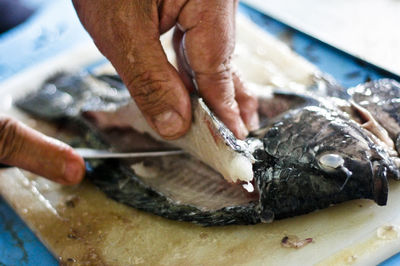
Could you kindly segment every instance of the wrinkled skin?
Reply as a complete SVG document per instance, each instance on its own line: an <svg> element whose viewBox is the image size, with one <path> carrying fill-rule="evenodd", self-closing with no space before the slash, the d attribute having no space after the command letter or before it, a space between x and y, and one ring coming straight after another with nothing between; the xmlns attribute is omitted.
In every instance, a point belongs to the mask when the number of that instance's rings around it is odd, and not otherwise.
<svg viewBox="0 0 400 266"><path fill-rule="evenodd" d="M398 178L399 173L387 151L371 140L369 132L347 114L320 98L287 92L276 96L271 100L281 106L270 105L278 113L268 110L270 99L260 99L261 116L266 118L264 128L252 133L253 137L245 140L249 143L256 142L254 138L262 140L261 146L257 144L254 154L256 161L253 167L256 191L248 200L233 206L219 205L218 209L208 209L200 204L183 205L179 197L182 189L186 184L194 191L191 195L195 198L211 186L207 175L201 175L198 170L205 166L197 161L196 171L189 171L187 165L191 157L173 159L183 168L176 167L159 172L161 181L178 175L188 182L180 185L179 181L170 186L165 183L161 189L149 183L130 167L130 162L123 160L89 162L88 177L109 196L128 205L172 219L188 221L208 225L243 224L265 222L306 213L329 206L333 204L354 199L365 198L373 200L380 205L385 205L388 194L388 177ZM90 126L78 126L83 130L85 145L105 149L127 146L121 142L127 137L134 136L112 120L108 120L109 129L120 133L107 137L106 124L99 127L93 120L88 121L83 115L86 111L100 112L110 106L123 104L130 99L128 94L123 97L125 89L117 77L108 76L88 77L61 74L48 82L58 90L46 90L46 86L18 103L23 109L47 119L57 120L64 118L72 119L73 123L83 123ZM74 98L66 106L61 99ZM175 200L167 197L174 189ZM87 88L85 95L79 92L82 86ZM215 197L204 197L200 199L215 201ZM118 96L108 93L116 89L119 91ZM155 165L163 165L153 159L148 159ZM42 109L33 108L40 104ZM157 160L168 160L164 157Z"/></svg>
<svg viewBox="0 0 400 266"><path fill-rule="evenodd" d="M84 175L85 169L83 159L69 146L57 140L46 136L28 127L12 118L0 115L0 163L19 167L35 173L62 184L70 185L75 184L81 181Z"/></svg>
<svg viewBox="0 0 400 266"><path fill-rule="evenodd" d="M125 1L119 0L74 0L73 2L82 23L94 40L98 48L114 65L149 124L165 139L175 139L183 135L189 129L191 122L191 106L187 88L193 88L193 80L200 94L213 111L237 137L243 139L249 131L258 127L257 101L248 91L238 76L231 69L230 60L234 47L235 13L238 1L228 0L213 0L209 1L185 0L144 1L140 0ZM174 46L178 58L179 74L168 61L159 40L160 35L175 26Z"/></svg>
<svg viewBox="0 0 400 266"><path fill-rule="evenodd" d="M116 67L128 85L133 96L150 123L163 137L171 139L178 138L188 130L191 122L191 112L189 98L185 87L192 87L191 79L195 79L201 94L207 99L209 104L238 137L242 138L258 125L258 117L256 113L257 103L254 97L250 95L240 79L231 69L229 60L234 46L234 20L237 1L171 1L114 1L110 0L94 1L83 1L75 0L74 4L83 23L100 49ZM76 184L82 180L84 173L83 159L68 146L35 131L8 117L0 117L0 163L21 167L63 184ZM179 25L175 32L174 44L179 60L180 74L168 63L159 41L159 36L175 25Z"/></svg>

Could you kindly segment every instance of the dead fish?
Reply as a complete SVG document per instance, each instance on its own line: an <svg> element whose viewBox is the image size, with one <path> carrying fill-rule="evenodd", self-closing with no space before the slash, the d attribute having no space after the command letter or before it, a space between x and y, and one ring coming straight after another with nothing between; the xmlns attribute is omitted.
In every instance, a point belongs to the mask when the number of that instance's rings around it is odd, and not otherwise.
<svg viewBox="0 0 400 266"><path fill-rule="evenodd" d="M361 198L367 198L372 199L380 205L386 205L388 189L387 176L393 165L389 155L383 150L379 149L358 124L348 119L339 112L335 112L319 106L308 106L288 112L270 127L263 137L264 149L256 151L255 177L260 195L259 207L261 218L266 221L288 217L305 213L347 200Z"/></svg>
<svg viewBox="0 0 400 266"><path fill-rule="evenodd" d="M86 81L82 78L84 74L76 76L67 76L59 75L49 80L43 88L31 99L27 97L26 102L35 101L31 105L20 102L19 106L42 117L54 119L64 115L75 116L81 113L92 120L99 128L122 127L132 127L136 132L149 135L156 140L164 141L147 123L136 104L130 97L122 82L118 81L117 77L102 76L98 79L87 76ZM254 160L247 143L236 138L210 111L201 98L193 97L192 101L193 113L193 123L189 131L180 139L166 142L174 146L182 148L201 160L223 175L228 182L235 182L239 181L250 182L253 178L252 164ZM65 91L65 82L72 86L70 91ZM37 106L43 106L38 111ZM104 79L107 83L99 82ZM117 85L112 87L109 85Z"/></svg>
<svg viewBox="0 0 400 266"><path fill-rule="evenodd" d="M134 101L130 100L127 104L118 106L118 108L87 109L87 106L83 111L83 115L90 118L99 128L122 127L131 127L136 131L143 134L148 134L153 138L159 141L163 141L177 147L182 148L223 175L226 180L234 183L239 181L250 182L253 178L252 164L255 162L247 142L235 138L233 134L212 114L201 98L193 97L192 100L193 118L193 122L188 132L178 140L168 141L163 140L147 123Z"/></svg>
<svg viewBox="0 0 400 266"><path fill-rule="evenodd" d="M400 165L399 153L400 149L400 85L397 81L388 79L379 80L368 82L346 90L344 94L339 94L340 98L330 97L339 95L332 90L325 91L320 90L319 95L324 97L325 104L328 101L334 101L334 106L348 114L349 118L358 123L375 143L379 147L387 152L393 161L392 172L391 177L397 180L400 179L399 167Z"/></svg>
<svg viewBox="0 0 400 266"><path fill-rule="evenodd" d="M371 114L381 126L385 129L395 145L396 150L400 152L400 84L396 81L388 79L381 79L381 80L369 82L349 89L347 91L353 101L370 112Z"/></svg>
<svg viewBox="0 0 400 266"><path fill-rule="evenodd" d="M200 128L200 136L192 136L180 143L163 143L146 128L147 124L137 123L136 110L132 105L129 94L117 76L101 76L61 74L46 82L40 90L18 101L17 105L28 112L53 121L63 120L78 125L82 135L81 144L94 148L136 150L142 143L127 141L146 133L154 138L146 137L151 148L178 145L191 151L192 156L187 155L139 160L92 160L87 163L88 177L110 197L128 205L172 219L192 222L204 225L253 224L307 213L336 203L359 198L373 199L380 205L385 205L387 197L387 174L394 169L392 160L386 151L374 143L364 129L341 110L312 96L298 95L283 97L279 99L288 106L277 113L271 112L261 113L267 118L262 129L255 133L245 141L239 142L197 97L193 103L196 127ZM249 181L253 179L254 191L250 193L243 189L238 180ZM196 137L201 144L194 144ZM222 175L213 169L221 169ZM268 113L274 113L273 117L268 117ZM232 161L238 166L231 166ZM290 99L296 99L294 104Z"/></svg>

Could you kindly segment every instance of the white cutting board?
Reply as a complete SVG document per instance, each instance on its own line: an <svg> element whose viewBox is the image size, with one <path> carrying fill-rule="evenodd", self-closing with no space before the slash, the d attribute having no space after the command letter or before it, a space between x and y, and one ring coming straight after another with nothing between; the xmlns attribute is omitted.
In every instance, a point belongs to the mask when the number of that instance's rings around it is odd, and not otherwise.
<svg viewBox="0 0 400 266"><path fill-rule="evenodd" d="M400 76L400 1L396 0L327 0L323 1L319 0L282 0L278 1L272 0L241 0L246 3L287 24L323 41Z"/></svg>
<svg viewBox="0 0 400 266"><path fill-rule="evenodd" d="M56 257L65 263L121 265L153 265L157 264L168 265L305 265L315 264L326 265L341 265L346 264L373 265L400 251L400 205L400 183L391 182L388 206L380 207L368 200L358 200L345 203L306 215L265 224L247 226L203 227L188 223L172 221L125 206L107 198L98 189L88 182L72 187L65 187L15 168L0 170L0 193ZM50 135L59 136L63 134L44 122L33 120L12 107L12 99L37 86L49 74L58 70L87 64L100 56L90 44L68 51L70 52L25 72L4 84L0 84L0 100L1 112L5 112ZM295 235L302 239L313 238L313 243L299 249L281 247L281 239L287 235Z"/></svg>

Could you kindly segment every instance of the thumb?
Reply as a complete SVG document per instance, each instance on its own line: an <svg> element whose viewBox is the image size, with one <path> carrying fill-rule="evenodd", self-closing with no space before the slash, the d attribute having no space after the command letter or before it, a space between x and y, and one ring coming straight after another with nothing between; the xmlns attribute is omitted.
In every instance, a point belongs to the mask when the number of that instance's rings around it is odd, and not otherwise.
<svg viewBox="0 0 400 266"><path fill-rule="evenodd" d="M34 130L11 118L0 116L0 163L19 167L62 184L75 184L81 181L84 175L85 168L83 159L70 147L64 143L46 136Z"/></svg>
<svg viewBox="0 0 400 266"><path fill-rule="evenodd" d="M187 132L191 124L191 107L190 98L188 92L174 67L168 62L161 45L158 40L152 45L143 46L139 54L133 56L136 60L143 59L140 63L129 62L131 66L133 63L135 67L125 70L126 63L120 67L114 63L114 65L124 81L136 103L150 125L159 135L166 139L175 139L180 137ZM145 56L151 54L154 56Z"/></svg>
<svg viewBox="0 0 400 266"><path fill-rule="evenodd" d="M113 1L105 0L89 1L73 0L74 4L81 21L92 37L100 51L109 59L121 77L150 126L163 137L167 139L175 139L183 135L189 129L191 121L190 97L176 70L168 61L160 42L159 15L157 1L118 1L117 5Z"/></svg>

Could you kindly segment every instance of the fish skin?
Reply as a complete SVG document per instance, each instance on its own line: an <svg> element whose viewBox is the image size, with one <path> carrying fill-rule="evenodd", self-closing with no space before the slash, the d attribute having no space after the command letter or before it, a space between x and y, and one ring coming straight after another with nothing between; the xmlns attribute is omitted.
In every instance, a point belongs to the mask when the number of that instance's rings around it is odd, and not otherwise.
<svg viewBox="0 0 400 266"><path fill-rule="evenodd" d="M148 186L128 167L122 161L114 160L108 160L107 162L103 161L90 161L88 169L87 177L107 195L115 200L140 210L146 211L169 219L190 222L204 226L212 226L238 224L246 225L247 224L255 224L260 222L259 216L256 209L256 202L249 202L248 204L240 206L229 206L213 211L203 210L195 206L179 204L172 201L169 198Z"/></svg>
<svg viewBox="0 0 400 266"><path fill-rule="evenodd" d="M394 147L387 147L384 145L377 145L384 148L391 157L392 162L389 166L390 170L388 173L390 177L396 180L400 180L400 161L399 157L400 151L400 83L392 79L379 79L381 80L371 81L346 90L342 93L336 94L335 89L325 90L327 91L319 90L319 96L322 96L326 99L331 99L336 102L338 108L347 113L352 119L361 123L363 119L354 111L355 107L352 102L368 111L373 118L379 123L378 127L383 129L387 135L391 138L394 144ZM330 96L338 96L338 94L343 101L341 103L338 99Z"/></svg>
<svg viewBox="0 0 400 266"><path fill-rule="evenodd" d="M386 153L378 149L358 125L348 120L339 113L333 113L320 106L308 106L291 111L274 123L264 137L264 151L258 151L256 158L260 160L254 167L260 193L260 205L261 213L265 212L269 214L274 213L274 217L279 219L301 214L327 207L331 204L353 199L364 198L375 200L379 205L385 205L387 200L387 192L388 186L385 172L373 168L374 162L383 167L391 163ZM318 160L323 154L339 154L344 160L345 172L341 169L335 169L327 171L319 165ZM352 176L347 176L350 171ZM266 164L265 160L271 162Z"/></svg>
<svg viewBox="0 0 400 266"><path fill-rule="evenodd" d="M368 82L347 90L348 94L350 95L352 100L369 111L379 123L381 125L385 128L396 145L396 148L399 153L400 149L400 142L399 138L400 130L400 83L394 80L388 79L382 79L376 81Z"/></svg>
<svg viewBox="0 0 400 266"><path fill-rule="evenodd" d="M125 105L120 106L117 110L94 110L89 109L83 110L83 115L94 118L94 122L102 127L118 126L121 127L130 127L139 132L144 134L148 134L156 140L165 142L176 147L180 147L189 153L198 158L222 174L227 181L234 183L238 181L250 182L253 178L252 165L254 159L252 155L249 151L248 144L244 141L235 138L231 131L224 126L210 111L201 98L196 97L192 97L193 121L192 125L188 132L183 136L176 140L167 141L162 139L148 124L134 101L130 101ZM241 169L235 169L235 161L239 161L243 163ZM208 154L221 154L216 159ZM205 145L209 146L205 150Z"/></svg>
<svg viewBox="0 0 400 266"><path fill-rule="evenodd" d="M68 74L61 72L52 76L46 80L38 91L27 95L16 102L16 106L40 118L47 120L56 120L68 117L72 118L79 116L82 110L89 109L103 109L116 108L125 104L129 99L129 93L125 88L113 86L112 89L108 84L99 82L86 72L81 72L74 74ZM38 105L42 108L37 108Z"/></svg>
<svg viewBox="0 0 400 266"><path fill-rule="evenodd" d="M314 95L321 96L323 97L328 96L347 100L351 97L350 96L344 87L339 84L333 77L325 73L319 73L318 72L314 74L313 79L314 82L312 86L307 88L307 91L311 92Z"/></svg>
<svg viewBox="0 0 400 266"><path fill-rule="evenodd" d="M255 134L262 140L262 145L257 147L253 154L256 160L253 169L259 198L242 205L230 206L211 211L205 210L198 206L179 204L145 183L130 167L126 160L87 160L87 177L110 197L127 205L171 219L191 222L203 225L251 224L279 219L307 213L337 203L353 199L366 198L374 200L380 205L386 204L388 190L387 177L393 169L393 163L387 152L376 145L365 131L344 112L316 97L298 94L292 97L288 94L284 100L295 99L295 104L291 105L288 111L277 117L268 119L264 129ZM114 146L104 140L104 134L84 117L76 115L82 111L118 108L126 103L124 87L118 85L118 78L111 76L92 77L82 74L77 75L61 74L45 84L41 90L18 101L17 106L40 117L53 121L64 119L73 123L80 129L83 136L81 145L99 149L109 149ZM319 156L328 152L343 155L343 168L326 171L318 162ZM70 95L75 101L62 101L66 97L63 93ZM43 106L40 110L32 107L39 103ZM87 88L86 92L82 94L80 87ZM98 80L107 81L100 86ZM254 137L245 142L257 141ZM45 89L52 86L51 90Z"/></svg>
<svg viewBox="0 0 400 266"><path fill-rule="evenodd" d="M231 131L224 126L210 111L201 98L192 97L193 123L188 132L181 138L171 141L165 141L149 126L141 112L118 76L105 75L93 76L86 73L81 73L77 75L59 74L49 79L36 94L29 95L17 103L21 108L42 118L55 119L65 117L76 117L81 114L94 121L100 127L131 127L140 133L146 133L156 140L165 142L184 149L221 173L227 181L232 182L242 181L248 182L253 179L252 165L254 158L248 150L248 146L246 142L235 138ZM214 159L205 152L224 154ZM244 165L239 170L233 167L238 160ZM204 152L204 143L208 143L211 150ZM71 85L71 92L66 92L67 83ZM36 106L44 107L39 110ZM82 88L81 90L75 88Z"/></svg>

